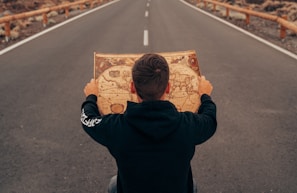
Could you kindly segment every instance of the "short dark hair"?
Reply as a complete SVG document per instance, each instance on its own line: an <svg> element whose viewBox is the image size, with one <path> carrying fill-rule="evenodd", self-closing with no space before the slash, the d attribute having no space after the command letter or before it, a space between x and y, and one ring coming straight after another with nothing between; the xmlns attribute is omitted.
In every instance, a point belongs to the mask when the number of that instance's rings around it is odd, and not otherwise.
<svg viewBox="0 0 297 193"><path fill-rule="evenodd" d="M132 69L132 77L136 91L139 97L146 101L151 100L159 100L164 93L168 84L169 78L169 68L168 64L166 60L163 56L156 54L145 54L137 60L134 65Z"/></svg>

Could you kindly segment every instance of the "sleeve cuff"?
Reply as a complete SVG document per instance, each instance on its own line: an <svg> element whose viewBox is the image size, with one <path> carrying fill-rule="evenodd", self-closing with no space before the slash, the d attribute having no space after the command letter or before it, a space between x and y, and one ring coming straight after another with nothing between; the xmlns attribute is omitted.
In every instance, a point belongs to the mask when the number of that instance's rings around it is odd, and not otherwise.
<svg viewBox="0 0 297 193"><path fill-rule="evenodd" d="M87 96L86 101L91 101L96 103L97 101L97 96L93 94L91 94Z"/></svg>
<svg viewBox="0 0 297 193"><path fill-rule="evenodd" d="M201 97L201 102L208 101L206 100L211 100L211 97L209 95L205 94L204 93Z"/></svg>

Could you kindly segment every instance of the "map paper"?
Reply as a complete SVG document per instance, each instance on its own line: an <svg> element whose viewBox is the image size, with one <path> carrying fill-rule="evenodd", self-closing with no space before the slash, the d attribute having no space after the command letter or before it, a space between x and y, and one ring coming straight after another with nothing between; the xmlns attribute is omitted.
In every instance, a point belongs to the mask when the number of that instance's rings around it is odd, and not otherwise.
<svg viewBox="0 0 297 193"><path fill-rule="evenodd" d="M107 114L124 113L128 101L138 102L136 95L130 92L130 84L132 80L131 74L132 67L137 59L141 57L144 54L110 54L98 53L94 52L94 77L98 85L99 90L97 104L100 110L100 113L104 115ZM170 92L165 98L174 104L178 111L183 112L187 111L196 112L200 105L200 97L198 93L199 82L198 81L198 77L200 73L196 51L191 50L187 51L158 53L166 59L169 65L170 73L169 81L171 86L170 88Z"/></svg>

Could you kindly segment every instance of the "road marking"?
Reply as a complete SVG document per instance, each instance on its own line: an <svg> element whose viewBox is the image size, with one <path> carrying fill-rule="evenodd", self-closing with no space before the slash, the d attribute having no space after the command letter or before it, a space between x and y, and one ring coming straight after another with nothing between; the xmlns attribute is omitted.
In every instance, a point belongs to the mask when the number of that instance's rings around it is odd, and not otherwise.
<svg viewBox="0 0 297 193"><path fill-rule="evenodd" d="M145 17L147 18L149 15L149 11L145 11Z"/></svg>
<svg viewBox="0 0 297 193"><path fill-rule="evenodd" d="M144 34L143 43L144 46L148 46L149 44L148 30L144 30Z"/></svg>
<svg viewBox="0 0 297 193"><path fill-rule="evenodd" d="M82 17L89 14L94 12L103 8L119 1L121 0L115 0L113 1L112 1L96 8L81 14L74 17L52 27L42 31L23 40L6 48L2 50L0 50L0 56L22 45L45 34L58 28L64 25Z"/></svg>
<svg viewBox="0 0 297 193"><path fill-rule="evenodd" d="M147 7L151 6L150 5L150 3L147 3Z"/></svg>
<svg viewBox="0 0 297 193"><path fill-rule="evenodd" d="M210 17L227 25L230 27L235 29L263 43L285 54L291 57L296 60L297 60L297 55L289 51L271 43L249 32L235 25L224 20L198 8L198 7L195 6L187 3L183 0L180 0L180 2L181 2L190 7L191 7L196 10Z"/></svg>

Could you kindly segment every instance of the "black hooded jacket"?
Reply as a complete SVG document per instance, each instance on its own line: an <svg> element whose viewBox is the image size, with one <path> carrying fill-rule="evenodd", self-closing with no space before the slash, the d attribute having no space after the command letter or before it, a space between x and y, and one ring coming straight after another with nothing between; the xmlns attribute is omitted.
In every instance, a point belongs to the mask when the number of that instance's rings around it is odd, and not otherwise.
<svg viewBox="0 0 297 193"><path fill-rule="evenodd" d="M97 99L95 95L88 96L82 107L81 121L84 129L95 141L107 147L110 152L115 159L118 167L118 176L117 187L118 193L192 193L193 189L192 172L190 163L195 151L195 145L201 144L207 140L215 133L217 124L216 119L216 107L214 103L208 95L204 94L201 98L201 104L198 113L186 112L178 112L173 104L168 101L145 101L141 103L128 102L126 111L122 114L112 114L101 116L96 103Z"/></svg>

